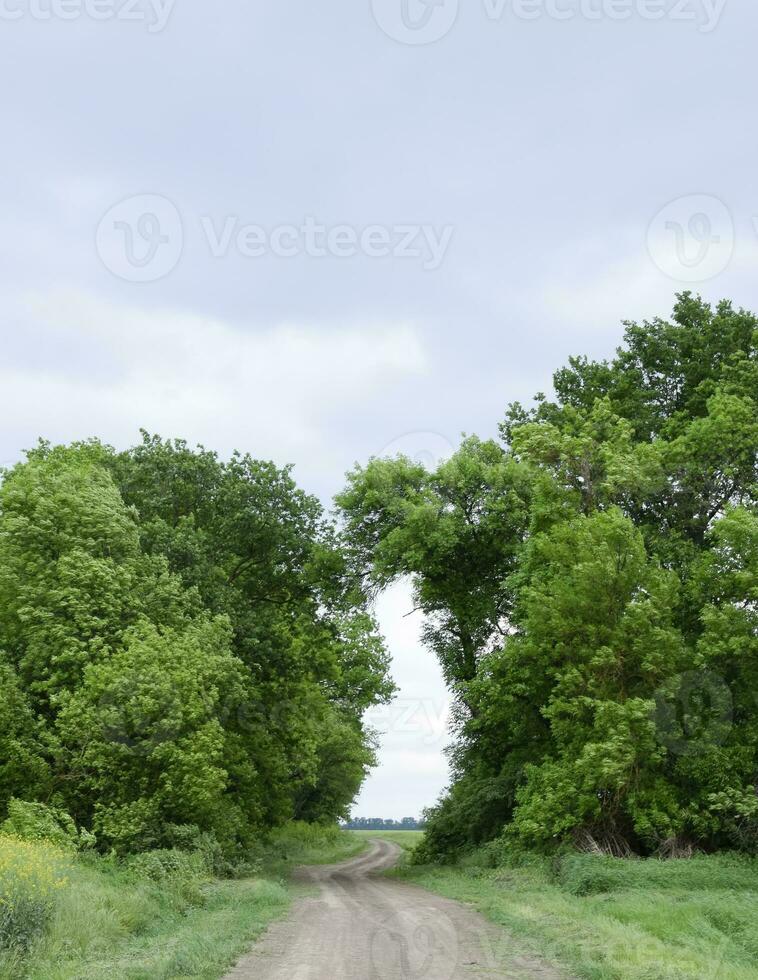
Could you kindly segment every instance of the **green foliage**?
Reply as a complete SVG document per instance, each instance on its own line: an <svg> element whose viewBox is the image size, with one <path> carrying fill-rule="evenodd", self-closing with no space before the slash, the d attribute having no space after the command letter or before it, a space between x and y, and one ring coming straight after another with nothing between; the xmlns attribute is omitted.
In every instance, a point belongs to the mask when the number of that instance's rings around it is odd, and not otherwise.
<svg viewBox="0 0 758 980"><path fill-rule="evenodd" d="M46 842L65 850L76 850L93 846L95 842L95 836L86 830L78 830L70 815L62 809L40 803L26 802L12 798L8 804L8 817L0 826L0 834L31 842Z"/></svg>
<svg viewBox="0 0 758 980"><path fill-rule="evenodd" d="M316 500L299 491L287 470L237 454L227 463L205 450L146 436L142 445L121 455L96 442L54 448L43 442L4 477L0 491L0 761L0 817L13 797L55 803L97 836L100 847L122 853L172 847L172 826L192 825L224 852L223 862L238 861L256 835L293 817L332 821L344 815L374 759L371 737L362 722L365 709L391 696L388 658L363 595Z"/></svg>
<svg viewBox="0 0 758 980"><path fill-rule="evenodd" d="M255 852L262 867L270 875L286 876L294 866L304 865L331 864L352 857L365 849L366 842L352 833L343 831L335 824L311 824L301 821L292 821L270 832L265 839L258 842Z"/></svg>
<svg viewBox="0 0 758 980"><path fill-rule="evenodd" d="M81 684L59 716L58 728L70 770L76 779L82 809L93 799L93 825L97 833L123 853L162 844L167 822L196 822L198 826L237 837L246 831L234 799L227 799L227 790L236 760L233 747L219 717L223 710L236 709L244 700L244 678L241 664L229 652L229 625L219 620L194 624L178 635L171 631L161 633L148 623L126 636L124 648L106 662L89 666ZM240 778L249 776L241 769Z"/></svg>
<svg viewBox="0 0 758 980"><path fill-rule="evenodd" d="M407 460L376 460L348 475L348 487L339 498L354 564L377 589L403 574L413 576L418 605L427 615L426 640L437 655L457 702L453 786L430 814L420 859L448 858L505 834L513 846L548 851L574 843L611 854L684 852L735 847L755 853L758 838L758 320L724 302L715 309L688 294L681 295L671 322L629 323L615 360L597 364L578 357L555 375L555 402L540 394L532 410L513 404L501 429L503 446L467 438L454 457L431 473Z"/></svg>
<svg viewBox="0 0 758 980"><path fill-rule="evenodd" d="M465 685L476 677L478 653L500 629L512 609L513 595L507 583L528 527L531 486L528 470L514 462L497 444L472 438L465 440L459 451L432 474L403 456L393 460L373 460L364 468L359 467L348 475L348 488L336 498L345 518L345 540L353 566L380 588L403 576L413 576L416 603L427 615L425 639L438 656L447 680L465 700Z"/></svg>
<svg viewBox="0 0 758 980"><path fill-rule="evenodd" d="M52 780L49 762L50 740L44 726L35 716L29 699L23 690L19 677L13 667L4 663L0 655L0 815L5 814L8 801L15 793L24 798L43 797L49 793Z"/></svg>
<svg viewBox="0 0 758 980"><path fill-rule="evenodd" d="M606 894L628 890L685 891L721 890L736 893L755 893L758 885L758 862L736 854L725 853L716 859L712 856L696 856L688 860L666 861L652 859L642 860L623 860L595 855L569 854L560 859L555 869L555 880L568 892L574 895Z"/></svg>
<svg viewBox="0 0 758 980"><path fill-rule="evenodd" d="M200 857L173 851L144 855L122 862L90 854L73 856L43 845L0 839L0 897L8 884L7 861L24 871L26 888L45 899L16 921L15 934L26 938L0 949L0 977L6 980L98 980L102 977L119 977L143 980L191 975L212 980L222 975L274 916L284 913L290 900L285 886L257 877L251 880L210 882Z"/></svg>
<svg viewBox="0 0 758 980"><path fill-rule="evenodd" d="M681 640L670 621L670 611L676 600L676 581L648 561L641 535L621 513L614 509L556 525L551 531L534 536L524 554L519 619L521 634L508 640L499 656L515 661L515 669L538 682L526 695L550 726L542 762L526 766L511 831L527 843L541 845L564 837L578 826L592 826L596 832L632 834L651 843L678 834L668 798L659 794L664 755L653 720L655 691L672 672L685 665ZM498 690L487 692L488 703L498 710ZM653 814L648 796L653 793L659 802Z"/></svg>
<svg viewBox="0 0 758 980"><path fill-rule="evenodd" d="M209 872L202 854L198 851L190 852L177 849L156 849L133 856L127 863L128 870L138 878L144 878L163 886L168 885L176 891L187 906L199 907L204 904L204 894L200 886L208 880Z"/></svg>
<svg viewBox="0 0 758 980"><path fill-rule="evenodd" d="M143 549L166 560L187 587L197 590L210 613L227 616L231 624L231 650L245 667L248 686L244 703L228 707L226 726L232 735L240 772L235 781L246 809L264 827L295 817L332 820L346 812L374 756L361 720L364 710L390 696L393 687L387 678L388 658L362 596L345 564L332 529L325 523L318 502L297 489L288 470L238 454L224 465L213 453L145 436L142 446L113 460L113 469L126 501L140 511Z"/></svg>
<svg viewBox="0 0 758 980"><path fill-rule="evenodd" d="M86 664L104 658L119 644L125 627L136 618L134 590L140 541L135 516L126 508L108 473L95 461L90 447L70 450L38 450L26 464L15 467L2 484L2 535L0 539L0 627L6 651L15 663L35 706L49 716L54 713L57 699L79 682Z"/></svg>

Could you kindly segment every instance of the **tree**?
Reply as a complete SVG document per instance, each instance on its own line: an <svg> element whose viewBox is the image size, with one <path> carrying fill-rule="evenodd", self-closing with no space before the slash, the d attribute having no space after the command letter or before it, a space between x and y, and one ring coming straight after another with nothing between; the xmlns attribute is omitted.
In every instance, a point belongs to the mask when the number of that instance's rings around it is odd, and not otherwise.
<svg viewBox="0 0 758 980"><path fill-rule="evenodd" d="M436 653L448 683L465 704L467 685L476 678L482 655L506 632L513 597L505 582L512 571L528 526L530 486L528 471L512 459L497 444L472 438L465 440L458 452L432 472L402 456L392 460L375 460L349 474L347 489L336 498L345 522L345 539L353 563L371 589L381 589L400 577L411 576L416 604L426 615L425 640Z"/></svg>
<svg viewBox="0 0 758 980"><path fill-rule="evenodd" d="M205 831L212 831L225 846L250 837L261 793L244 792L255 786L256 774L251 764L234 753L234 726L224 726L246 697L244 666L231 654L229 624L220 620L194 623L178 634L143 622L128 633L122 648L106 661L88 665L82 683L68 700L56 727L64 748L67 774L76 787L69 804L74 818L93 827L101 842L125 851L165 844L169 824L193 824Z"/></svg>
<svg viewBox="0 0 758 980"><path fill-rule="evenodd" d="M38 799L46 797L50 793L52 780L48 760L52 746L42 724L36 719L29 701L22 688L15 670L0 657L0 819L6 816L8 803L14 795L27 799Z"/></svg>
<svg viewBox="0 0 758 980"><path fill-rule="evenodd" d="M95 441L56 448L43 442L4 478L0 494L0 682L5 699L0 717L0 743L16 755L0 772L0 810L12 795L48 800L69 810L83 827L96 830L101 846L126 851L170 843L179 824L214 833L228 853L250 841L253 835L297 815L332 821L344 814L374 758L363 718L366 708L391 696L387 655L369 611L317 501L296 488L288 470L238 454L226 463L204 450L145 436L142 446L121 455Z"/></svg>
<svg viewBox="0 0 758 980"><path fill-rule="evenodd" d="M305 809L335 819L348 806L373 758L361 720L366 708L390 698L393 687L387 676L389 659L361 591L354 586L339 544L317 501L296 487L289 470L236 453L227 464L202 447L192 450L182 441L167 442L144 434L142 445L115 458L110 465L126 502L139 512L142 546L151 555L163 559L188 588L196 588L209 612L230 618L233 651L248 671L252 692L244 708L239 736L266 789L261 802L265 823L277 823ZM336 792L338 779L327 770L330 758L341 767L341 793ZM327 745L341 732L342 752L329 755Z"/></svg>
<svg viewBox="0 0 758 980"><path fill-rule="evenodd" d="M403 574L413 575L418 605L427 616L426 636L459 700L451 788L429 815L423 857L448 856L502 834L510 845L546 848L581 838L612 852L677 850L681 841L706 847L753 846L758 837L754 580L758 473L758 320L725 302L714 308L685 293L678 298L671 322L627 323L623 345L610 363L575 358L554 377L555 399L539 394L531 410L513 403L501 428L503 446L468 439L451 461L430 474L406 460L376 461L351 473L340 503L356 563L374 589Z"/></svg>

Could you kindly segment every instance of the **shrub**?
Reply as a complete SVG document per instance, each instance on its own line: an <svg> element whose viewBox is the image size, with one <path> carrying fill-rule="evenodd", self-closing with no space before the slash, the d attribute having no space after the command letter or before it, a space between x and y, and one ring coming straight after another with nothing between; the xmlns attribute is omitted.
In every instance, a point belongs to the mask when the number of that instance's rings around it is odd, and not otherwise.
<svg viewBox="0 0 758 980"><path fill-rule="evenodd" d="M188 852L173 848L171 849L158 849L144 852L129 859L127 867L135 877L149 880L175 891L181 902L191 905L200 906L205 903L201 885L209 876L202 853L196 852Z"/></svg>
<svg viewBox="0 0 758 980"><path fill-rule="evenodd" d="M46 841L62 849L74 850L95 845L95 836L85 830L78 830L72 818L64 810L43 804L11 799L8 805L8 817L0 827L0 833L20 839L33 842Z"/></svg>
<svg viewBox="0 0 758 980"><path fill-rule="evenodd" d="M147 878L153 881L160 882L166 879L202 879L207 875L202 855L173 848L148 851L135 856L129 860L128 866L137 876Z"/></svg>
<svg viewBox="0 0 758 980"><path fill-rule="evenodd" d="M61 850L45 843L33 843L8 836L0 836L0 948L17 950L25 952L44 931L53 916L56 891L66 885L66 879L63 874L64 855Z"/></svg>
<svg viewBox="0 0 758 980"><path fill-rule="evenodd" d="M264 850L272 857L306 863L310 859L317 860L320 852L331 849L340 840L342 832L337 825L310 824L302 821L291 821L269 833Z"/></svg>
<svg viewBox="0 0 758 980"><path fill-rule="evenodd" d="M166 827L166 837L171 847L183 851L199 854L203 861L206 871L211 875L218 877L231 877L234 870L233 866L216 836L213 832L202 831L196 825L188 824L179 825L173 824Z"/></svg>

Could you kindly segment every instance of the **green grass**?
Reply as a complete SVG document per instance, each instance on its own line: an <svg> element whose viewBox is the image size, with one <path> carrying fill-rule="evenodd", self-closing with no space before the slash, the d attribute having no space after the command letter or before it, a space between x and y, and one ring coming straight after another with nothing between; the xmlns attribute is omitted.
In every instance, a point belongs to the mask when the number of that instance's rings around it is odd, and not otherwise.
<svg viewBox="0 0 758 980"><path fill-rule="evenodd" d="M697 857L687 861L626 861L577 854L554 863L536 858L520 866L506 868L405 866L396 874L450 898L472 904L532 951L564 965L568 974L592 980L758 980L758 862L727 855Z"/></svg>
<svg viewBox="0 0 758 980"><path fill-rule="evenodd" d="M333 828L316 828L292 825L274 834L260 852L261 874L244 880L166 879L155 881L140 877L112 861L95 857L62 856L67 884L56 893L54 916L43 938L36 943L28 955L0 952L0 980L99 980L112 977L121 980L178 980L185 977L218 980L275 918L286 913L295 891L289 884L289 870L302 863L333 863L360 852L367 844Z"/></svg>
<svg viewBox="0 0 758 980"><path fill-rule="evenodd" d="M302 823L292 823L279 830L273 832L266 844L262 854L262 862L264 871L267 876L287 876L294 867L301 865L315 865L336 863L358 855L368 847L367 841L337 827L314 826Z"/></svg>
<svg viewBox="0 0 758 980"><path fill-rule="evenodd" d="M422 840L424 835L424 831L377 831L360 830L356 831L350 831L351 834L364 841L373 838L380 838L392 841L400 845L405 851L412 851Z"/></svg>
<svg viewBox="0 0 758 980"><path fill-rule="evenodd" d="M575 854L555 861L534 857L498 867L484 867L488 856L479 854L457 867L403 865L395 874L448 897L472 904L518 942L518 947L564 965L568 976L599 980L758 980L758 861L725 855L678 861L623 861ZM289 883L290 870L301 864L333 863L359 854L373 836L395 841L409 853L423 837L422 832L341 832L336 829L291 825L273 834L259 852L260 874L243 880L211 880L188 877L155 881L106 859L60 854L61 870L68 882L56 891L54 915L45 935L26 956L0 952L0 980L179 980L183 978L218 980L275 918L286 913L295 890Z"/></svg>

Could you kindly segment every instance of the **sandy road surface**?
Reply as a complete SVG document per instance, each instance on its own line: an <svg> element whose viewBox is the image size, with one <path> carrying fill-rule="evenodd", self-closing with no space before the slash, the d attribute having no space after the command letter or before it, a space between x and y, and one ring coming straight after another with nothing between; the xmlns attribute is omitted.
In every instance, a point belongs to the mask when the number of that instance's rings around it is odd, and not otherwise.
<svg viewBox="0 0 758 980"><path fill-rule="evenodd" d="M472 980L495 977L525 980L559 980L564 976L539 960L516 956L504 934L467 907L399 881L375 876L397 861L401 849L393 843L374 839L368 852L343 864L302 869L300 878L319 887L319 895L299 899L288 917L273 925L251 953L241 960L225 980Z"/></svg>

